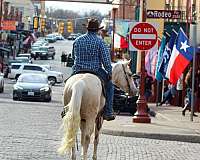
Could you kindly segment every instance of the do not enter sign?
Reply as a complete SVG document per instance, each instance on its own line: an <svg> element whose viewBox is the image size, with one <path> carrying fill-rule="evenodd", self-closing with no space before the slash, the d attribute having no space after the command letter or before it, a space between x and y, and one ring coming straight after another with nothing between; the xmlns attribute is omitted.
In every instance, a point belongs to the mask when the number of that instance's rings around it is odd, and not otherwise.
<svg viewBox="0 0 200 160"><path fill-rule="evenodd" d="M157 31L153 25L153 24L148 23L144 22L140 23L134 23L130 31L129 39L130 49L131 50L148 50L154 47L154 46L157 42L157 36L158 38Z"/></svg>

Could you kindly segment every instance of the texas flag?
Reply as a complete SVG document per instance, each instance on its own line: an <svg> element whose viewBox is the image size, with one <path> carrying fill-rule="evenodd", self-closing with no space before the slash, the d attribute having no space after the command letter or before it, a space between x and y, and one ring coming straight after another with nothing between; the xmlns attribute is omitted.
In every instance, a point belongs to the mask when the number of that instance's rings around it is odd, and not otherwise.
<svg viewBox="0 0 200 160"><path fill-rule="evenodd" d="M193 47L189 45L189 41L186 35L182 29L183 28L180 28L176 42L173 48L172 52L167 69L166 76L169 80L171 83L175 85L177 81L185 69L192 59L193 57Z"/></svg>

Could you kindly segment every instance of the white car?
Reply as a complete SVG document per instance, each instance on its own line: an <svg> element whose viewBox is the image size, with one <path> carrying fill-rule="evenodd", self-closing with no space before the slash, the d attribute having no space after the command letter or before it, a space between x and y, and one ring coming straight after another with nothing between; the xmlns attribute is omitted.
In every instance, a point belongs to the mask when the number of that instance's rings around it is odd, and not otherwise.
<svg viewBox="0 0 200 160"><path fill-rule="evenodd" d="M4 74L2 73L0 73L0 92L1 94L4 90Z"/></svg>
<svg viewBox="0 0 200 160"><path fill-rule="evenodd" d="M8 76L9 78L14 79L18 79L19 76L24 73L35 73L44 74L48 76L48 80L51 81L52 85L54 85L56 83L62 83L63 81L63 73L55 71L49 70L48 68L41 65L36 64L20 63L15 63L11 64L11 70Z"/></svg>

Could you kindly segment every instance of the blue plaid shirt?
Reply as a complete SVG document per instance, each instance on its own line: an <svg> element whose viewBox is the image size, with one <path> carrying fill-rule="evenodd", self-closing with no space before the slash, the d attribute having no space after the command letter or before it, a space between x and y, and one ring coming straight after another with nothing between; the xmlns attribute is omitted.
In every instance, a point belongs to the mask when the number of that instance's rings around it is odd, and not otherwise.
<svg viewBox="0 0 200 160"><path fill-rule="evenodd" d="M77 72L81 70L91 70L97 72L99 69L104 67L110 76L112 73L111 59L109 51L104 42L103 39L99 38L95 32L87 32L87 33L82 36L81 36L74 41L72 53L72 58L74 59L74 63L73 68L72 66L74 72Z"/></svg>

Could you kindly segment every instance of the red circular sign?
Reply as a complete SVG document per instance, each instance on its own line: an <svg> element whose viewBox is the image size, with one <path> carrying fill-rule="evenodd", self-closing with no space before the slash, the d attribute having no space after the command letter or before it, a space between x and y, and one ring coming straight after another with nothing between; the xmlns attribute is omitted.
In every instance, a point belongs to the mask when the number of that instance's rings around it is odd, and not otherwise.
<svg viewBox="0 0 200 160"><path fill-rule="evenodd" d="M130 40L130 41L133 46L134 47L139 50L148 50L152 48L153 48L157 41L157 32L153 25L150 24L145 22L143 22L135 25L132 29L129 36Z"/></svg>

